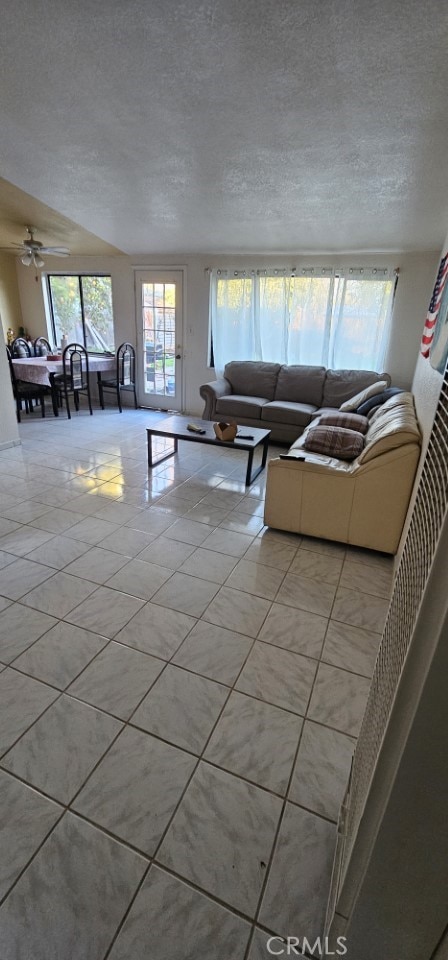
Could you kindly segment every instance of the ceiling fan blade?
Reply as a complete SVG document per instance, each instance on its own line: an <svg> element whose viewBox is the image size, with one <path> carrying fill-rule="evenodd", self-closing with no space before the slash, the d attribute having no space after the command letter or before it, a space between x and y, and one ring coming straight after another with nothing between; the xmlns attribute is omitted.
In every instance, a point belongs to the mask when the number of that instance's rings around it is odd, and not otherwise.
<svg viewBox="0 0 448 960"><path fill-rule="evenodd" d="M71 253L67 248L59 247L60 248L54 247L42 247L39 251L40 254L45 254L53 256L59 256L63 257L67 256Z"/></svg>

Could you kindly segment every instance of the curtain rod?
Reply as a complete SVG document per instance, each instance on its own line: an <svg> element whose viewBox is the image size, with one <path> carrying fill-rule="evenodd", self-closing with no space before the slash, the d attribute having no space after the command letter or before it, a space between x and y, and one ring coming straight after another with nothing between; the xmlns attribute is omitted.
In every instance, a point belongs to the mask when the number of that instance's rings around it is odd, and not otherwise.
<svg viewBox="0 0 448 960"><path fill-rule="evenodd" d="M283 268L241 269L228 270L228 269L206 267L204 272L206 276L210 276L214 271L218 277L227 277L230 273L236 278L271 276L277 277L296 276L311 276L315 274L320 277L331 276L339 277L350 276L362 276L365 274L369 276L378 276L378 277L391 275L398 277L400 271L399 268L390 269L385 267L352 267L346 268L320 267L303 267L298 270L297 267Z"/></svg>

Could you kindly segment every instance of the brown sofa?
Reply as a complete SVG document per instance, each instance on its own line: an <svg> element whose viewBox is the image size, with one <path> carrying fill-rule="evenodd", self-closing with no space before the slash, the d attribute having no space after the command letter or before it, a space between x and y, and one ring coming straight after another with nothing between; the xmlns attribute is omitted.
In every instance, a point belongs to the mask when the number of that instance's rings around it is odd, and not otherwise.
<svg viewBox="0 0 448 960"><path fill-rule="evenodd" d="M390 375L362 370L328 370L321 366L287 365L254 361L233 361L226 365L223 378L200 386L200 394L205 402L203 420L236 420L239 424L271 429L273 441L290 442L300 436L312 419L324 412L335 412L346 401L368 386L382 379L390 386Z"/></svg>

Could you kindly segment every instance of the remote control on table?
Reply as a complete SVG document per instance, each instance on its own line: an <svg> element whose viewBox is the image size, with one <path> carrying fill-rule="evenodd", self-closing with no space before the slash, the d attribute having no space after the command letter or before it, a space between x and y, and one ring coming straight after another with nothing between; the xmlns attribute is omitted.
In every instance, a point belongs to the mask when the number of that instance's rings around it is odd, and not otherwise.
<svg viewBox="0 0 448 960"><path fill-rule="evenodd" d="M188 423L190 424L187 424L187 429L188 431L200 434L205 434L206 430L197 425L192 423Z"/></svg>

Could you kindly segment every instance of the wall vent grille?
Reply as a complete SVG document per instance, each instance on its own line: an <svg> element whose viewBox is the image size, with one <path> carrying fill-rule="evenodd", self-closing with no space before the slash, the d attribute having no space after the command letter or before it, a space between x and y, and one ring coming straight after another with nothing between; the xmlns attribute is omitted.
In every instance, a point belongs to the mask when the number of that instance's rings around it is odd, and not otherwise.
<svg viewBox="0 0 448 960"><path fill-rule="evenodd" d="M397 573L391 602L375 668L365 714L354 758L349 790L345 839L340 880L344 876L360 823L373 774L390 715L396 691L410 644L448 504L448 377L446 372L422 469L410 523Z"/></svg>

